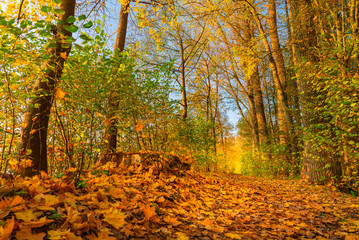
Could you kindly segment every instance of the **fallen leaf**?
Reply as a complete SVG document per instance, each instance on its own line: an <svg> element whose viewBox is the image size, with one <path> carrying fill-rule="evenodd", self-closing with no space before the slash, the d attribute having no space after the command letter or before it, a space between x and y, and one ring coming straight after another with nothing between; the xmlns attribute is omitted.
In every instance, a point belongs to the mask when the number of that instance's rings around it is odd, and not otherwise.
<svg viewBox="0 0 359 240"><path fill-rule="evenodd" d="M16 236L15 234L17 240L43 240L46 235L46 233L32 233L32 229L29 227L23 227L18 231L16 232Z"/></svg>
<svg viewBox="0 0 359 240"><path fill-rule="evenodd" d="M180 232L176 232L177 238L177 240L189 240L189 237L184 233Z"/></svg>
<svg viewBox="0 0 359 240"><path fill-rule="evenodd" d="M15 213L16 219L21 220L23 220L25 222L35 221L38 220L36 216L34 215L32 210L29 209L24 211L18 212Z"/></svg>
<svg viewBox="0 0 359 240"><path fill-rule="evenodd" d="M1 239L7 240L11 234L13 230L15 221L14 220L14 216L10 219L6 220L6 221L4 226L0 226L0 237L1 237L0 239L3 240Z"/></svg>
<svg viewBox="0 0 359 240"><path fill-rule="evenodd" d="M126 217L126 215L122 212L119 210L117 209L113 211L111 210L107 211L103 214L104 216L104 220L111 225L117 229L119 229L123 227L126 223L125 219Z"/></svg>
<svg viewBox="0 0 359 240"><path fill-rule="evenodd" d="M33 228L37 228L41 227L50 222L54 222L55 221L51 219L47 219L46 216L41 218L39 219L41 220L31 222L27 222L23 223L23 225Z"/></svg>
<svg viewBox="0 0 359 240"><path fill-rule="evenodd" d="M241 239L242 237L237 234L233 233L225 233L224 235L227 237L234 239Z"/></svg>
<svg viewBox="0 0 359 240"><path fill-rule="evenodd" d="M144 208L142 209L145 215L145 219L149 221L152 217L156 215L156 209L153 205L153 207L150 207L150 204L146 204Z"/></svg>
<svg viewBox="0 0 359 240"><path fill-rule="evenodd" d="M52 206L56 205L60 203L59 197L54 195L44 195L42 192L34 197L35 200L41 204L42 204L46 206Z"/></svg>

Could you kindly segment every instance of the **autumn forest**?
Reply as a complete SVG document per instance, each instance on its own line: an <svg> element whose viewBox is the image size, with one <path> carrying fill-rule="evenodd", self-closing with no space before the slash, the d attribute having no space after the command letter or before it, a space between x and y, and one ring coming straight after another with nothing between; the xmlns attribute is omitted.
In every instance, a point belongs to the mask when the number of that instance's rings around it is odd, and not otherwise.
<svg viewBox="0 0 359 240"><path fill-rule="evenodd" d="M0 240L15 239L31 240L50 239L180 239L359 239L359 65L359 0L353 0L55 0L0 0Z"/></svg>

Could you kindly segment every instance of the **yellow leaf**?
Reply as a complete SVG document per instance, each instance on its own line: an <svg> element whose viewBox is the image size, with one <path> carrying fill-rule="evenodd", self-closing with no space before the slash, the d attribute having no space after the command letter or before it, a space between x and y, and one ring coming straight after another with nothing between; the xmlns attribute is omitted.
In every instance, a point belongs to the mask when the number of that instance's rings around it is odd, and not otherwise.
<svg viewBox="0 0 359 240"><path fill-rule="evenodd" d="M186 234L181 232L177 232L176 234L177 236L177 240L189 240L189 238Z"/></svg>
<svg viewBox="0 0 359 240"><path fill-rule="evenodd" d="M117 210L109 210L104 213L104 221L105 221L117 229L119 229L123 227L126 223L125 219L126 217L126 215L122 212L116 209Z"/></svg>
<svg viewBox="0 0 359 240"><path fill-rule="evenodd" d="M23 220L25 222L36 221L37 219L38 218L34 215L32 210L24 210L26 211L16 212L15 215L18 220Z"/></svg>
<svg viewBox="0 0 359 240"><path fill-rule="evenodd" d="M56 97L61 100L64 99L64 98L66 94L66 92L59 88L57 88L56 93Z"/></svg>
<svg viewBox="0 0 359 240"><path fill-rule="evenodd" d="M71 230L65 231L67 232L56 230L51 230L53 231L48 231L48 239L53 240L61 240L66 239L66 234Z"/></svg>
<svg viewBox="0 0 359 240"><path fill-rule="evenodd" d="M234 239L240 239L243 238L238 235L239 234L232 233L225 233L224 235L227 237Z"/></svg>
<svg viewBox="0 0 359 240"><path fill-rule="evenodd" d="M60 203L58 196L52 195L45 195L41 193L39 194L37 194L34 198L36 201L42 203L44 205L48 206L52 206L56 205Z"/></svg>

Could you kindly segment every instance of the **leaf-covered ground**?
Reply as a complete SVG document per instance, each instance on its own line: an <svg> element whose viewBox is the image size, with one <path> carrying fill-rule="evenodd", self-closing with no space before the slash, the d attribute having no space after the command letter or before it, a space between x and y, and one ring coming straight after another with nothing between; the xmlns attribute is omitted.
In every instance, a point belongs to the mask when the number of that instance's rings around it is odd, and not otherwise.
<svg viewBox="0 0 359 240"><path fill-rule="evenodd" d="M72 180L74 171L70 171L62 178L37 177L29 180L19 179L3 179L0 191L0 239L38 240L43 239L66 239L70 240L85 239L202 239L206 240L215 239L359 239L359 201L352 196L321 187L309 186L299 181L279 180L272 180L234 175L226 175L222 174L206 176L193 172L174 173L156 170L156 166L134 165L113 168L108 165L101 168L83 173L76 188Z"/></svg>

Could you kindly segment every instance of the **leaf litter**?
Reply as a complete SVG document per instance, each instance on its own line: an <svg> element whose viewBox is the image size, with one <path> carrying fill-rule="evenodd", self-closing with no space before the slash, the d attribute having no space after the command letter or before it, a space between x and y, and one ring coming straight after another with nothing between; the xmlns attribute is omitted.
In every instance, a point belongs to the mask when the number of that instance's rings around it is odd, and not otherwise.
<svg viewBox="0 0 359 240"><path fill-rule="evenodd" d="M45 174L31 179L17 178L11 181L3 178L0 196L0 239L38 240L47 239L75 240L86 239L90 240L147 239L201 239L205 240L218 239L359 239L359 200L353 197L323 186L311 186L297 180L273 180L230 174L219 174L203 175L194 171L168 170L159 169L155 164L146 164L118 165L110 163L90 171L83 171L75 187L76 169L70 169L60 178L49 177Z"/></svg>

